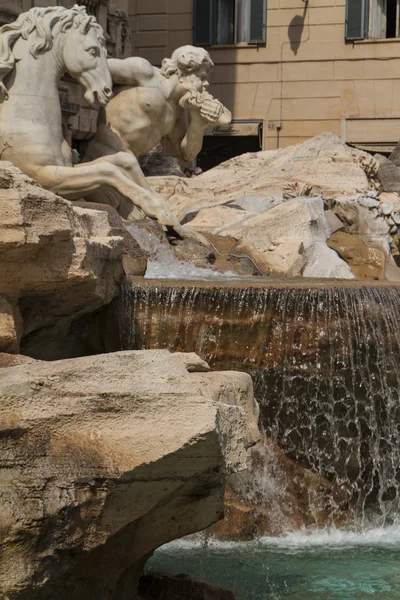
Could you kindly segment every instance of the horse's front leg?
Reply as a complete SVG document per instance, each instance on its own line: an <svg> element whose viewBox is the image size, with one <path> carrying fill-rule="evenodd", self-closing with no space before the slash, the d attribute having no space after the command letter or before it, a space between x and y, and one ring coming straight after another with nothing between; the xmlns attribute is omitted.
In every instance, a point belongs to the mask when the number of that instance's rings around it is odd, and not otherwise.
<svg viewBox="0 0 400 600"><path fill-rule="evenodd" d="M142 187L130 179L125 172L131 157L125 153L120 153L116 155L71 167L46 166L35 170L34 177L42 186L67 199L72 200L81 198L90 193L95 191L104 186L108 186L114 189L139 208L150 218L157 220L169 230L173 230L180 238L184 237L184 232L178 220L165 205L161 198L155 195L148 189ZM119 160L121 166L117 165Z"/></svg>

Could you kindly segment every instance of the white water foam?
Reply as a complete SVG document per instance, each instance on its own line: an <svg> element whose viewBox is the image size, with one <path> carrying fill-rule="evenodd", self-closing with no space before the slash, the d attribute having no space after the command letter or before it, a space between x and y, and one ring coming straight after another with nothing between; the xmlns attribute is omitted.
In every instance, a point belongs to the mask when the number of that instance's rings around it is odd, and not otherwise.
<svg viewBox="0 0 400 600"><path fill-rule="evenodd" d="M342 550L357 547L367 547L400 549L400 525L394 525L386 527L369 529L360 531L337 529L292 532L282 537L264 537L256 540L245 542L238 542L220 541L213 538L194 536L176 540L162 547L160 551L177 552L199 548L207 548L224 551L239 550L251 550L255 551L265 549L292 551L304 551L318 549Z"/></svg>
<svg viewBox="0 0 400 600"><path fill-rule="evenodd" d="M316 530L310 533L300 532L294 532L282 538L260 538L260 545L276 548L299 550L305 549L320 548L340 549L360 546L373 547L382 547L386 549L390 547L396 548L400 548L400 526L394 525L386 527L369 529L360 531L344 530L345 529Z"/></svg>
<svg viewBox="0 0 400 600"><path fill-rule="evenodd" d="M126 229L138 243L142 249L146 251L149 255L145 279L171 279L198 280L202 281L215 280L237 279L239 276L232 271L220 272L210 268L202 268L177 258L173 252L168 242L158 239L157 236L146 230L132 225L125 225Z"/></svg>

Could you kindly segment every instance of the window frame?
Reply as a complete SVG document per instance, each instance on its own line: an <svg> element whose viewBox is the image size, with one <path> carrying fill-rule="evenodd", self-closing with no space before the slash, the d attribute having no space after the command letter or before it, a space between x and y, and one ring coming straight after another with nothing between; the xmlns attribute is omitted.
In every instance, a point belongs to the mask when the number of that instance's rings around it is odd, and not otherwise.
<svg viewBox="0 0 400 600"><path fill-rule="evenodd" d="M238 41L238 29L237 16L238 0L234 0L233 15L233 22L231 22L233 29L233 42L227 43L222 43L218 41L218 4L219 0L194 0L193 19L193 44L196 46L213 46L219 48L224 48L236 46L257 46L266 44L267 18L267 0L248 0L248 29L247 40L243 41ZM252 18L257 4L261 4L262 14L260 29L262 32L259 37L251 37L252 25ZM206 9L208 13L208 36L204 35L205 31L202 11L204 11L205 3L208 2Z"/></svg>
<svg viewBox="0 0 400 600"><path fill-rule="evenodd" d="M390 37L374 36L370 34L372 25L371 16L372 11L371 6L371 2L376 2L376 0L346 0L345 27L345 41L350 42L358 42L362 41L369 42L393 42L400 41L400 0L396 0L396 32L394 37ZM360 29L358 33L354 34L354 27L359 24Z"/></svg>

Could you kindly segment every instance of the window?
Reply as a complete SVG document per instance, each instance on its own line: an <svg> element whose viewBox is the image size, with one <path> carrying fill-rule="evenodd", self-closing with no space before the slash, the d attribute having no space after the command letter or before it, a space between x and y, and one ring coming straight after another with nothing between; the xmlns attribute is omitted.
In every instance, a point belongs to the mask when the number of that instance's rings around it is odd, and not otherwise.
<svg viewBox="0 0 400 600"><path fill-rule="evenodd" d="M194 0L194 44L201 46L216 44L220 45L233 44L240 42L247 42L252 44L265 43L266 37L266 0Z"/></svg>
<svg viewBox="0 0 400 600"><path fill-rule="evenodd" d="M350 40L365 39L380 39L400 37L400 0L347 0L346 13L346 32L345 37Z"/></svg>

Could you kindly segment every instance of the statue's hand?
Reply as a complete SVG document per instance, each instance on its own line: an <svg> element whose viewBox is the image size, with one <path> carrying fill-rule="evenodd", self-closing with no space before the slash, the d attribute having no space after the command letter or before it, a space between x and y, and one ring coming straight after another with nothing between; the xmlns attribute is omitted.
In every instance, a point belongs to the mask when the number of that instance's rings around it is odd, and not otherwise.
<svg viewBox="0 0 400 600"><path fill-rule="evenodd" d="M221 102L212 97L203 101L200 107L200 114L203 119L212 124L214 124L218 122L220 118L224 111L224 107Z"/></svg>
<svg viewBox="0 0 400 600"><path fill-rule="evenodd" d="M218 121L217 125L224 126L228 125L231 123L232 119L232 115L230 111L225 107L223 105L223 110L218 120Z"/></svg>

